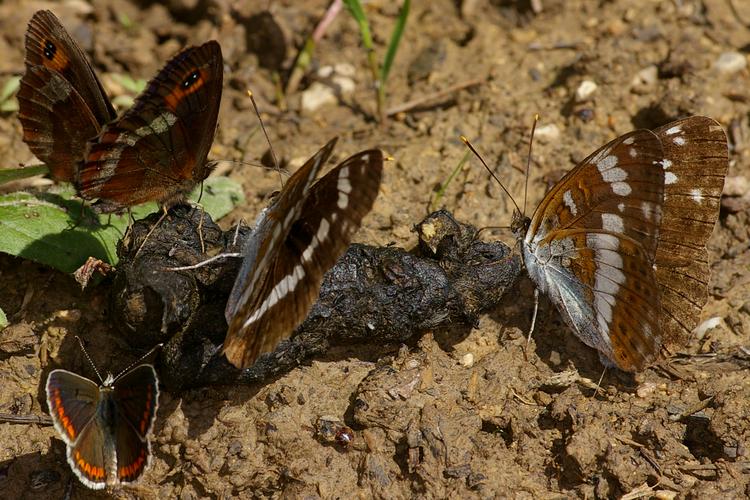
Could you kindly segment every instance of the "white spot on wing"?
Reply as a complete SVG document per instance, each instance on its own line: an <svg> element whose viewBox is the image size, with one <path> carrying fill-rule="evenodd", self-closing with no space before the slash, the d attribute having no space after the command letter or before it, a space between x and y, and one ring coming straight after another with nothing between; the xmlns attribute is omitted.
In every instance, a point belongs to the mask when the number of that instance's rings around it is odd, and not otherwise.
<svg viewBox="0 0 750 500"><path fill-rule="evenodd" d="M665 132L666 135L673 135L682 132L682 130L681 125L677 125L672 127Z"/></svg>
<svg viewBox="0 0 750 500"><path fill-rule="evenodd" d="M604 213L601 215L602 221L602 228L606 231L617 233L624 233L624 223L623 219L619 215L608 213Z"/></svg>
<svg viewBox="0 0 750 500"><path fill-rule="evenodd" d="M629 184L625 182L615 182L611 184L614 193L620 196L628 196L632 191L632 190Z"/></svg>
<svg viewBox="0 0 750 500"><path fill-rule="evenodd" d="M634 137L630 136L632 137L629 137L623 141L623 144L628 145L632 145L634 142Z"/></svg>
<svg viewBox="0 0 750 500"><path fill-rule="evenodd" d="M572 197L570 190L566 190L563 195L564 204L570 211L573 216L577 216L577 207Z"/></svg>
<svg viewBox="0 0 750 500"><path fill-rule="evenodd" d="M678 136L673 138L673 143L678 146L683 146L685 143L686 145L686 139L682 136Z"/></svg>
<svg viewBox="0 0 750 500"><path fill-rule="evenodd" d="M618 160L617 156L613 155L609 155L597 161L596 160L596 165L599 171L603 174L607 170L614 168L618 164Z"/></svg>
<svg viewBox="0 0 750 500"><path fill-rule="evenodd" d="M696 203L701 204L704 198L701 190L696 188L696 189L691 190L691 197Z"/></svg>
<svg viewBox="0 0 750 500"><path fill-rule="evenodd" d="M671 172L667 172L665 175L664 180L665 184L670 185L670 184L674 184L678 179L676 175L675 174Z"/></svg>

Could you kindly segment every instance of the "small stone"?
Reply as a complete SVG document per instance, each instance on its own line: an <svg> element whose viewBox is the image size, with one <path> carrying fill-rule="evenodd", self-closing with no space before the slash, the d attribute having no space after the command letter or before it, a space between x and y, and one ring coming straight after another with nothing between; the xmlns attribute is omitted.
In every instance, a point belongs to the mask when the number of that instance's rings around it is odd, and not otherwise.
<svg viewBox="0 0 750 500"><path fill-rule="evenodd" d="M542 143L548 143L556 140L560 138L561 133L559 127L554 124L548 124L537 127L535 137L537 139Z"/></svg>
<svg viewBox="0 0 750 500"><path fill-rule="evenodd" d="M724 52L719 57L714 64L714 68L721 73L731 74L745 69L747 65L747 60L745 56L738 52Z"/></svg>
<svg viewBox="0 0 750 500"><path fill-rule="evenodd" d="M658 67L655 65L651 65L641 70L636 74L631 82L632 89L635 93L642 94L649 93L656 82L658 78Z"/></svg>
<svg viewBox="0 0 750 500"><path fill-rule="evenodd" d="M637 82L646 85L650 85L656 82L658 77L658 69L656 65L652 65L643 69L637 73L636 78Z"/></svg>
<svg viewBox="0 0 750 500"><path fill-rule="evenodd" d="M588 80L583 80L575 91L575 98L576 102L584 102L590 99L598 87L594 81Z"/></svg>
<svg viewBox="0 0 750 500"><path fill-rule="evenodd" d="M352 65L345 63L340 63L333 66L323 66L317 71L317 75L326 81L315 82L306 90L302 93L301 102L303 111L312 112L325 105L334 104L338 101L338 96L346 95L352 93L355 88L355 83L352 77L356 70Z"/></svg>
<svg viewBox="0 0 750 500"><path fill-rule="evenodd" d="M302 109L308 112L312 112L325 105L331 104L335 104L337 100L334 90L328 86L318 82L314 82L309 88L302 93L301 100Z"/></svg>
<svg viewBox="0 0 750 500"><path fill-rule="evenodd" d="M471 368L473 366L474 362L474 355L471 353L466 353L461 359L461 365L467 368Z"/></svg>
<svg viewBox="0 0 750 500"><path fill-rule="evenodd" d="M701 340L703 339L708 331L719 326L722 322L722 318L717 316L708 319L699 324L692 332L696 339Z"/></svg>
<svg viewBox="0 0 750 500"><path fill-rule="evenodd" d="M649 396L655 392L657 388L656 384L652 382L645 382L638 387L636 391L637 396L641 398L645 398Z"/></svg>

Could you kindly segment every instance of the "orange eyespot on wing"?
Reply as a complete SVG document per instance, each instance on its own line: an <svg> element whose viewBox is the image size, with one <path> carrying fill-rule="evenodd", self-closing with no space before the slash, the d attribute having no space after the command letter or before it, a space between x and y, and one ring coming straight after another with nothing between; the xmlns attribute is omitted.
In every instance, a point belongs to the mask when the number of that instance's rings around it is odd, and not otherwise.
<svg viewBox="0 0 750 500"><path fill-rule="evenodd" d="M193 71L184 77L179 85L174 88L165 98L167 107L173 111L176 111L178 106L185 98L201 89L206 83L209 77L208 72L203 68L198 68Z"/></svg>

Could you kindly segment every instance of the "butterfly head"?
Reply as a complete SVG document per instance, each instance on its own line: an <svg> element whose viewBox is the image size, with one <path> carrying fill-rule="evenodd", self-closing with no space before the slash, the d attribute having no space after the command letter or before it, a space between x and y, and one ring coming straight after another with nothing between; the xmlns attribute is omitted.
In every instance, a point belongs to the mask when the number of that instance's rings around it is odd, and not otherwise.
<svg viewBox="0 0 750 500"><path fill-rule="evenodd" d="M516 239L519 240L524 236L530 225L531 219L527 216L517 209L513 210L513 214L510 227L513 234Z"/></svg>

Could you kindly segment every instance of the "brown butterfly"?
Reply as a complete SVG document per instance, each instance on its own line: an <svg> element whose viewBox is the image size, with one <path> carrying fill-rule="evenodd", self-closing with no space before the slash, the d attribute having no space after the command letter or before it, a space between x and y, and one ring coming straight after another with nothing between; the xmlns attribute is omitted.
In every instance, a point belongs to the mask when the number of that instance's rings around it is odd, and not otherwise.
<svg viewBox="0 0 750 500"><path fill-rule="evenodd" d="M47 11L39 11L30 21L27 36L27 71L23 78L19 95L19 115L24 131L24 139L36 155L47 164L55 179L75 182L81 197L87 200L98 199L93 208L99 212L116 212L147 201L156 201L168 206L179 201L211 172L205 161L215 134L223 81L223 61L219 44L213 41L183 50L168 62L123 116L115 118L112 108L83 52L67 33L55 16Z"/></svg>
<svg viewBox="0 0 750 500"><path fill-rule="evenodd" d="M316 177L328 159L336 142L334 138L294 173L272 205L261 214L256 227L243 247L244 260L226 307L225 314L229 327L223 348L226 357L235 367L244 368L253 364L261 354L272 351L280 341L286 339L306 316L317 297L324 275L345 251L364 217L371 209L377 196L382 176L383 156L381 150L369 150L358 153L345 160L315 183Z"/></svg>

